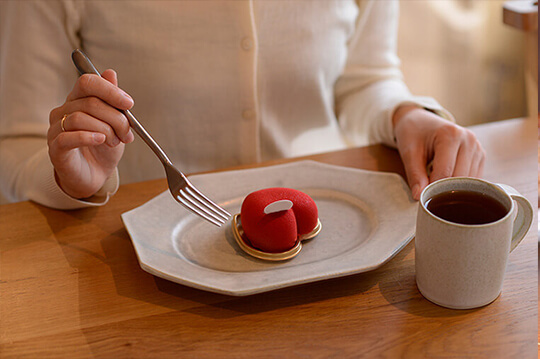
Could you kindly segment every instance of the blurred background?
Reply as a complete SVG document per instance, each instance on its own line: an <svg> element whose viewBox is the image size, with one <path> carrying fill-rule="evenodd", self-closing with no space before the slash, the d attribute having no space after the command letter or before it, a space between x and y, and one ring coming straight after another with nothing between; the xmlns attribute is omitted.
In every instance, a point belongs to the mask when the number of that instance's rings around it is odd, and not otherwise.
<svg viewBox="0 0 540 359"><path fill-rule="evenodd" d="M406 83L414 94L434 97L446 108L453 113L458 123L465 126L486 122L527 116L526 89L524 77L525 33L503 23L503 4L509 0L400 0L400 20L398 50Z"/></svg>

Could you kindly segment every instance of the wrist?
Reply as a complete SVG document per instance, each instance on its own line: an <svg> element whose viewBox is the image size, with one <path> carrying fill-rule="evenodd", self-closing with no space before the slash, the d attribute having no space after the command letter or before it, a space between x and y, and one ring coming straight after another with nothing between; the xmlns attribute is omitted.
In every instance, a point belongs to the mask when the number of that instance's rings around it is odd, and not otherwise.
<svg viewBox="0 0 540 359"><path fill-rule="evenodd" d="M60 189L66 194L74 199L83 201L95 195L101 186L96 185L87 187L82 187L79 182L67 181L66 182L65 177L61 177L55 168L54 173L54 177L57 184Z"/></svg>
<svg viewBox="0 0 540 359"><path fill-rule="evenodd" d="M392 123L394 130L398 124L406 115L415 110L422 110L423 108L417 105L413 104L407 104L397 107L392 116Z"/></svg>

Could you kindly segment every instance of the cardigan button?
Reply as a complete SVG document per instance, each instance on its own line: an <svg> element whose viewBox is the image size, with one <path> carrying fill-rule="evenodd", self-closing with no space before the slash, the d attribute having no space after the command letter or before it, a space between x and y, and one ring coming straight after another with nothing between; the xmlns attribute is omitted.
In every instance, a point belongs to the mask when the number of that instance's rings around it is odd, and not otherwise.
<svg viewBox="0 0 540 359"><path fill-rule="evenodd" d="M246 51L248 51L252 49L254 45L252 38L248 37L246 37L242 39L241 44L242 49L243 49Z"/></svg>

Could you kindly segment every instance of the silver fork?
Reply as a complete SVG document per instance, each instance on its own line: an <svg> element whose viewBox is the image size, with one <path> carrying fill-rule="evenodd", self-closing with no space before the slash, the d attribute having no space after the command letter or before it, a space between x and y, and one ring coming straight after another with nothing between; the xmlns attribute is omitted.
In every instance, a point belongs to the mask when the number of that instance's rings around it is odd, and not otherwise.
<svg viewBox="0 0 540 359"><path fill-rule="evenodd" d="M129 121L130 125L146 144L150 147L160 160L165 168L169 189L173 197L187 209L214 224L220 226L225 223L232 216L228 212L209 199L194 186L191 183L185 175L175 167L161 148L132 114L129 110L122 111ZM89 59L81 50L77 49L72 52L72 59L80 74L92 74L101 75Z"/></svg>

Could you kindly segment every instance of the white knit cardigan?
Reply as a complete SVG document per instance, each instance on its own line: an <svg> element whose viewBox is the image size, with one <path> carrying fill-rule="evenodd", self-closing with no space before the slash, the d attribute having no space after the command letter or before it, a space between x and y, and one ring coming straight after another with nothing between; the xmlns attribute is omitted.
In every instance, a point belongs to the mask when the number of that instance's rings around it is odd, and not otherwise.
<svg viewBox="0 0 540 359"><path fill-rule="evenodd" d="M393 146L391 116L398 105L413 103L452 117L432 98L412 96L403 82L396 53L398 1L349 0L321 1L304 0L286 1L251 0L213 1L103 1L39 0L34 1L0 1L0 185L5 196L13 201L29 199L51 207L67 209L104 204L116 190L120 179L124 183L165 177L161 164L140 139L127 146L117 171L95 197L82 201L71 198L57 186L47 151L46 138L50 110L64 102L78 76L69 56L73 48L82 48L102 71L110 67L117 71L120 86L136 100L132 111L161 145L178 167L186 172L209 170L281 157L297 156L378 142Z"/></svg>

